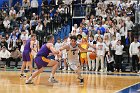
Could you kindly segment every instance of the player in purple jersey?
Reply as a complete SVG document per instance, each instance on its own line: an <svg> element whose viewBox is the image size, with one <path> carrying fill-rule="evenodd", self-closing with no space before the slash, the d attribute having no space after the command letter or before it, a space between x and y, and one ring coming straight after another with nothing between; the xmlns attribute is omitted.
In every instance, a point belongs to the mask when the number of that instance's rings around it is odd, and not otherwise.
<svg viewBox="0 0 140 93"><path fill-rule="evenodd" d="M49 58L48 57L53 54L54 55L55 54L59 56L61 55L61 52L56 50L53 46L54 41L54 37L51 35L49 36L48 37L48 42L46 44L42 45L41 49L40 49L35 58L35 62L38 69L38 70L33 73L31 77L28 77L30 78L26 80L26 84L32 84L33 83L32 80L34 78L39 75L39 74L43 72L44 68L44 67L51 66L52 66L52 69L50 77L48 81L52 83L57 83L58 81L54 79L54 75L57 69L59 63L56 61Z"/></svg>
<svg viewBox="0 0 140 93"><path fill-rule="evenodd" d="M33 49L33 45L36 39L36 35L34 34L32 34L31 37L32 38L27 40L25 45L24 48L22 56L23 60L23 63L22 64L20 77L25 77L23 73L24 72L24 68L27 66L28 67L29 66L30 71L32 74L32 61L31 63L32 58L31 51L35 51L36 52L34 48Z"/></svg>

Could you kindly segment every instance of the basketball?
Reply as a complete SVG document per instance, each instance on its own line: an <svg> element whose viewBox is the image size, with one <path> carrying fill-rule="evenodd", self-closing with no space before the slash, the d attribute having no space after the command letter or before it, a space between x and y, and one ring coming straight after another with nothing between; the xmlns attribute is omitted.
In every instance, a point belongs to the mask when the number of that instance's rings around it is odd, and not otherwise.
<svg viewBox="0 0 140 93"><path fill-rule="evenodd" d="M89 57L91 60L95 60L96 58L96 54L95 53L91 53L90 52Z"/></svg>

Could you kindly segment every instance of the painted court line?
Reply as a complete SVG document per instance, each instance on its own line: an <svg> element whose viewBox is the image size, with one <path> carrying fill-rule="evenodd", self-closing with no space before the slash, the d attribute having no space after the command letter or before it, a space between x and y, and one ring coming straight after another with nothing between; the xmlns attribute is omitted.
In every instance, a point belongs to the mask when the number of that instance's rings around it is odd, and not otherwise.
<svg viewBox="0 0 140 93"><path fill-rule="evenodd" d="M140 93L139 91L140 89L133 89L132 91L128 92L127 90L131 89L131 88L139 85L140 86L140 82L137 82L138 83L132 84L132 85L122 88L122 89L118 90L115 93ZM134 91L133 90L134 90ZM133 91L133 92L132 91Z"/></svg>

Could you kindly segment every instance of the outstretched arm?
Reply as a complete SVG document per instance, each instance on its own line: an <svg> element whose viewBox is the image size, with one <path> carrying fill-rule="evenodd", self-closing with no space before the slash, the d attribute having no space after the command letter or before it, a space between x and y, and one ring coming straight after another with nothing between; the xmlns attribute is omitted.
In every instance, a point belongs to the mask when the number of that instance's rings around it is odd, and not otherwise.
<svg viewBox="0 0 140 93"><path fill-rule="evenodd" d="M53 54L59 54L59 50L58 52L54 47L53 44L50 43L49 42L46 46L51 50Z"/></svg>
<svg viewBox="0 0 140 93"><path fill-rule="evenodd" d="M66 46L62 46L59 50L61 51L67 49L65 50L69 50L69 45L64 45Z"/></svg>
<svg viewBox="0 0 140 93"><path fill-rule="evenodd" d="M78 44L78 46L81 52L93 52L90 50L82 48L80 44Z"/></svg>

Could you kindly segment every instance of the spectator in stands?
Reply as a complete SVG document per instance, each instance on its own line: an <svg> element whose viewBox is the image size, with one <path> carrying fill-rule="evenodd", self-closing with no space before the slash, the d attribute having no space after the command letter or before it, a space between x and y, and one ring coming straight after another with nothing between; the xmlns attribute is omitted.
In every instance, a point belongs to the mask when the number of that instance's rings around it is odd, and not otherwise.
<svg viewBox="0 0 140 93"><path fill-rule="evenodd" d="M123 50L124 46L122 45L121 44L121 40L118 40L116 45L115 46L115 60L116 64L115 62L116 67L115 65L117 72L121 72L122 70L122 60Z"/></svg>
<svg viewBox="0 0 140 93"><path fill-rule="evenodd" d="M19 17L21 17L25 15L25 11L24 7L21 7L19 11Z"/></svg>
<svg viewBox="0 0 140 93"><path fill-rule="evenodd" d="M75 30L76 30L76 33L79 33L79 30L77 24L74 24L73 28L72 26L72 31Z"/></svg>
<svg viewBox="0 0 140 93"><path fill-rule="evenodd" d="M103 37L103 35L101 35L101 31L99 30L97 30L97 34L95 34L94 39L96 42L97 38L98 37L104 38Z"/></svg>
<svg viewBox="0 0 140 93"><path fill-rule="evenodd" d="M5 37L2 37L1 44L1 46L6 46L4 47L8 48L8 45L6 41Z"/></svg>
<svg viewBox="0 0 140 93"><path fill-rule="evenodd" d="M9 39L9 34L5 34L5 38L7 43L8 41L10 38Z"/></svg>
<svg viewBox="0 0 140 93"><path fill-rule="evenodd" d="M55 49L58 50L62 47L61 39L59 38L57 38L57 42L55 44ZM62 70L62 63L60 59L62 58L59 58L56 54L55 56L55 60L57 60L61 63L59 63L60 67L60 70Z"/></svg>
<svg viewBox="0 0 140 93"><path fill-rule="evenodd" d="M8 49L10 53L14 47L13 40L11 38L8 43Z"/></svg>
<svg viewBox="0 0 140 93"><path fill-rule="evenodd" d="M19 37L16 41L16 47L17 45L18 49L21 49L22 43L23 43L21 39Z"/></svg>
<svg viewBox="0 0 140 93"><path fill-rule="evenodd" d="M94 41L94 37L91 35L90 37L89 35L89 39L88 42L90 46L89 45L88 50L94 51L95 53L96 48L95 50L96 45L96 41ZM94 71L95 69L95 60L91 60L89 57L89 56L91 52L87 52L88 63L89 71ZM92 47L91 48L91 46L92 46Z"/></svg>
<svg viewBox="0 0 140 93"><path fill-rule="evenodd" d="M30 6L30 0L23 0L22 6L26 9Z"/></svg>
<svg viewBox="0 0 140 93"><path fill-rule="evenodd" d="M21 54L18 48L19 47L14 47L11 52L11 57L9 58L10 62L13 61L15 62L15 69L17 69L18 63L21 59Z"/></svg>
<svg viewBox="0 0 140 93"><path fill-rule="evenodd" d="M131 36L132 38L131 32L132 34L132 28L134 25L132 21L131 22L130 17L128 17L126 22L126 26L128 31L128 36L131 43Z"/></svg>
<svg viewBox="0 0 140 93"><path fill-rule="evenodd" d="M11 53L9 52L5 46L3 46L1 51L0 52L0 60L2 61L6 61L6 66L10 67L10 64L9 59L11 55Z"/></svg>
<svg viewBox="0 0 140 93"><path fill-rule="evenodd" d="M107 30L106 28L106 32L104 34L104 39L107 34L109 40L111 41L112 39L111 35L108 28Z"/></svg>
<svg viewBox="0 0 140 93"><path fill-rule="evenodd" d="M139 41L138 43L138 38L136 37L134 37L134 41L130 44L129 51L130 57L132 57L132 62L133 72L137 72L136 68L138 67L138 56L137 55L139 51L138 48L140 45ZM139 69L138 68L138 70L139 70Z"/></svg>
<svg viewBox="0 0 140 93"><path fill-rule="evenodd" d="M16 34L14 34L11 39L13 41L13 45L15 48L16 44L16 40L17 40Z"/></svg>
<svg viewBox="0 0 140 93"><path fill-rule="evenodd" d="M64 13L64 9L61 4L60 6L59 4L58 10L57 8L58 13Z"/></svg>
<svg viewBox="0 0 140 93"><path fill-rule="evenodd" d="M91 11L91 5L89 4L92 4L92 0L85 0L85 2L83 3L87 4L86 7L86 15L90 15L89 14Z"/></svg>
<svg viewBox="0 0 140 93"><path fill-rule="evenodd" d="M43 30L43 26L41 22L42 21L38 21L38 25L37 25L35 30L38 31L42 31Z"/></svg>
<svg viewBox="0 0 140 93"><path fill-rule="evenodd" d="M34 13L33 12L30 22L30 29L35 30L37 22L36 18L36 14Z"/></svg>
<svg viewBox="0 0 140 93"><path fill-rule="evenodd" d="M36 27L35 31L37 35L38 40L42 40L42 37L44 37L43 25L42 24L40 20L39 19L38 24ZM42 42L43 41L39 42L42 43Z"/></svg>
<svg viewBox="0 0 140 93"><path fill-rule="evenodd" d="M20 2L16 2L16 4L14 6L16 12L19 12L21 4L20 6Z"/></svg>
<svg viewBox="0 0 140 93"><path fill-rule="evenodd" d="M10 21L8 17L5 17L5 20L3 22L4 27L6 28L10 28Z"/></svg>
<svg viewBox="0 0 140 93"><path fill-rule="evenodd" d="M124 0L120 0L120 1L117 6L119 11L123 10L123 9L125 5L126 4L122 1Z"/></svg>
<svg viewBox="0 0 140 93"><path fill-rule="evenodd" d="M51 0L50 3L50 5L54 5L52 6L56 5L56 4L55 0Z"/></svg>
<svg viewBox="0 0 140 93"><path fill-rule="evenodd" d="M22 7L24 7L25 11L25 15L27 15L28 17L29 13L28 10L29 12L30 0L23 0Z"/></svg>
<svg viewBox="0 0 140 93"><path fill-rule="evenodd" d="M121 40L123 45L125 46L125 40L127 37L127 28L125 23L123 22L121 25L120 30Z"/></svg>
<svg viewBox="0 0 140 93"><path fill-rule="evenodd" d="M64 61L64 69L62 70L67 70L68 67L67 60L68 62L67 57L67 50L66 49L62 51L62 58ZM65 37L62 43L62 47L68 44L67 41L67 37Z"/></svg>
<svg viewBox="0 0 140 93"><path fill-rule="evenodd" d="M88 28L87 30L86 25L87 24L83 23L82 28L82 32L84 32L87 36L88 32Z"/></svg>
<svg viewBox="0 0 140 93"><path fill-rule="evenodd" d="M113 54L115 60L115 47L117 43L116 36L114 36L116 35L112 36L111 44L110 45L112 55Z"/></svg>
<svg viewBox="0 0 140 93"><path fill-rule="evenodd" d="M138 66L139 66L138 69L139 67L139 72L137 73L140 73L140 46L138 46L138 49L139 51L137 55L139 59Z"/></svg>
<svg viewBox="0 0 140 93"><path fill-rule="evenodd" d="M100 23L98 28L96 29L99 30L100 30L102 35L104 35L104 34L106 30L102 25L102 23Z"/></svg>
<svg viewBox="0 0 140 93"><path fill-rule="evenodd" d="M103 40L99 35L97 39L96 50L97 55L96 60L96 73L99 69L99 63L101 63L101 70L99 71L104 72L105 71L104 66L104 59L106 50L106 46L104 42L103 41Z"/></svg>
<svg viewBox="0 0 140 93"><path fill-rule="evenodd" d="M82 36L83 35L79 34L77 36L77 43L80 44L82 40Z"/></svg>
<svg viewBox="0 0 140 93"><path fill-rule="evenodd" d="M88 70L88 63L87 52L84 52L80 51L80 60L82 69L85 70L84 67L85 64L86 70ZM88 49L89 45L87 41L87 37L83 37L81 42L80 45L83 49Z"/></svg>
<svg viewBox="0 0 140 93"><path fill-rule="evenodd" d="M119 30L118 30L115 32L116 36L116 40L121 40L121 35Z"/></svg>
<svg viewBox="0 0 140 93"><path fill-rule="evenodd" d="M47 20L46 16L43 22L43 29L46 30L47 28L47 23L49 23L49 20Z"/></svg>
<svg viewBox="0 0 140 93"><path fill-rule="evenodd" d="M58 29L57 28L62 26L63 22L62 19L64 18L59 15L62 15L58 13L60 12L56 12L54 15L53 22L54 20L54 26L55 24L54 29Z"/></svg>
<svg viewBox="0 0 140 93"><path fill-rule="evenodd" d="M96 33L94 26L95 25L91 25L91 29L90 30L93 34L94 36Z"/></svg>
<svg viewBox="0 0 140 93"><path fill-rule="evenodd" d="M94 21L93 22L94 28L96 31L99 26L97 23L97 21L93 19ZM97 31L96 32L97 34Z"/></svg>
<svg viewBox="0 0 140 93"><path fill-rule="evenodd" d="M55 47L58 51L60 48L61 47L62 47L61 39L59 38L57 38L57 42L55 43ZM59 60L57 56L54 58L57 60Z"/></svg>
<svg viewBox="0 0 140 93"><path fill-rule="evenodd" d="M96 14L96 16L99 16L101 13L101 7L97 7L95 8Z"/></svg>
<svg viewBox="0 0 140 93"><path fill-rule="evenodd" d="M105 43L106 47L106 51L109 51L110 42L111 43L108 35L105 35L104 38L103 42Z"/></svg>
<svg viewBox="0 0 140 93"><path fill-rule="evenodd" d="M58 3L55 5L59 5L64 4L63 0L59 0L55 3Z"/></svg>
<svg viewBox="0 0 140 93"><path fill-rule="evenodd" d="M79 32L80 33L77 33L82 35L82 37L86 37L87 36L85 32L84 33L80 27Z"/></svg>
<svg viewBox="0 0 140 93"><path fill-rule="evenodd" d="M11 9L9 13L9 16L13 18L14 17L16 16L16 10L15 12L14 7L11 7Z"/></svg>
<svg viewBox="0 0 140 93"><path fill-rule="evenodd" d="M106 56L107 66L107 71L109 72L111 72L109 71L114 72L114 58L111 52L112 51L108 51Z"/></svg>
<svg viewBox="0 0 140 93"><path fill-rule="evenodd" d="M64 0L64 4L69 5L71 4L73 0Z"/></svg>
<svg viewBox="0 0 140 93"><path fill-rule="evenodd" d="M27 32L23 31L22 30L21 37L20 36L21 40L27 40L29 38Z"/></svg>
<svg viewBox="0 0 140 93"><path fill-rule="evenodd" d="M42 5L43 6L47 6L48 4L48 0L43 0Z"/></svg>
<svg viewBox="0 0 140 93"><path fill-rule="evenodd" d="M38 14L38 8L39 4L38 6L38 1L36 0L32 0L31 3L32 13Z"/></svg>
<svg viewBox="0 0 140 93"><path fill-rule="evenodd" d="M74 34L75 36L79 33L76 33L76 30L75 30L71 31L71 33L72 37Z"/></svg>
<svg viewBox="0 0 140 93"><path fill-rule="evenodd" d="M2 34L0 34L0 46L1 44L2 38Z"/></svg>
<svg viewBox="0 0 140 93"><path fill-rule="evenodd" d="M49 14L51 21L53 19L54 15L54 8L52 8L53 9L50 9L49 13L50 15Z"/></svg>

